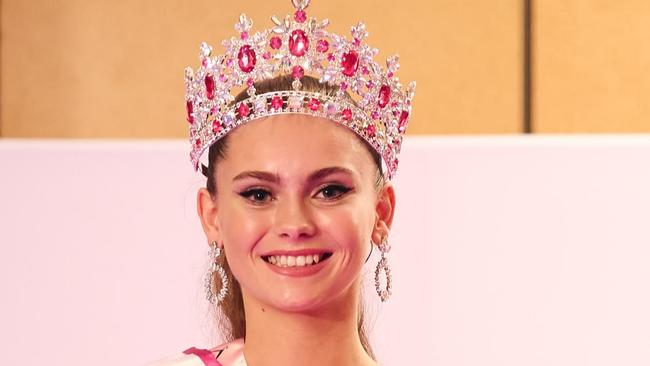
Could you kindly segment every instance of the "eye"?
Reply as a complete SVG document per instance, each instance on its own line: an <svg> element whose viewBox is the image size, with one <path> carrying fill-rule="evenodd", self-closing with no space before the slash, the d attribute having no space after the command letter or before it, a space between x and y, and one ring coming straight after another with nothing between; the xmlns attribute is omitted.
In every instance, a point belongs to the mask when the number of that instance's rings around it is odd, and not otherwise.
<svg viewBox="0 0 650 366"><path fill-rule="evenodd" d="M267 197L270 201L271 197L271 193L267 190L256 188L258 189L251 189L240 193L240 195L255 204L263 203L267 201Z"/></svg>
<svg viewBox="0 0 650 366"><path fill-rule="evenodd" d="M322 191L324 197L329 200L335 200L340 198L346 193L350 191L351 189L341 185L328 185L320 190L319 193L321 193Z"/></svg>

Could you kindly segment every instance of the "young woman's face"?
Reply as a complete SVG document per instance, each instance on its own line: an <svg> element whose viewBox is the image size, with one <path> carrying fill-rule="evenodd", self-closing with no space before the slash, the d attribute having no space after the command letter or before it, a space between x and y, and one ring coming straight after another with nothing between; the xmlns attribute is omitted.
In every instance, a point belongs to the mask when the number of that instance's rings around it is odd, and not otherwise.
<svg viewBox="0 0 650 366"><path fill-rule="evenodd" d="M219 237L233 274L241 284L244 294L265 305L288 311L297 311L315 309L347 293L358 278L371 248L371 238L377 222L376 208L378 193L375 188L376 167L370 154L352 131L327 119L298 115L282 115L251 122L232 132L229 137L226 158L218 162L216 173L216 222Z"/></svg>

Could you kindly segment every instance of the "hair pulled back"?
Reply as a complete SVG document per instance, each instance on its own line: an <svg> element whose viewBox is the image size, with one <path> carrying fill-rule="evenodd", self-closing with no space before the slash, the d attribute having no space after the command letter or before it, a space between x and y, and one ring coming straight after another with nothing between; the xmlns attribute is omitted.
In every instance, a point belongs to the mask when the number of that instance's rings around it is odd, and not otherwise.
<svg viewBox="0 0 650 366"><path fill-rule="evenodd" d="M219 305L221 314L217 314L219 328L225 340L229 341L239 338L246 338L246 321L242 293L240 285L230 270L226 256L222 255L217 262L224 268L230 286L228 294ZM206 187L212 197L216 197L217 192L216 177L217 166L219 161L226 158L227 154L229 135L225 135L211 146L208 153L208 167L202 166L202 172L207 178ZM257 94L261 94L274 91L291 90L293 79L290 75L283 75L254 84ZM309 76L302 76L301 81L303 91L317 92L326 95L334 95L338 88L319 82L316 78ZM380 189L383 183L383 174L380 154L366 141L355 133L370 153L376 166L375 189ZM363 302L359 301L358 332L362 345L369 356L375 359L374 353L369 343L364 327L364 319ZM249 97L245 90L238 94L233 103L235 104ZM213 279L213 285L218 293L222 281Z"/></svg>

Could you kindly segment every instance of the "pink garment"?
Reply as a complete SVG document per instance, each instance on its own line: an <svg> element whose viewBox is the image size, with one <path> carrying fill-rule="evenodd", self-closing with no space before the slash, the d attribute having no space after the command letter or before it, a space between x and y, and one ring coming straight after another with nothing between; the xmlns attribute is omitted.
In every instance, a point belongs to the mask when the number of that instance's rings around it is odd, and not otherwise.
<svg viewBox="0 0 650 366"><path fill-rule="evenodd" d="M148 364L145 366L246 366L246 362L243 354L244 344L244 340L240 338L230 342L222 344L209 350L191 347L182 352L184 354L171 356Z"/></svg>

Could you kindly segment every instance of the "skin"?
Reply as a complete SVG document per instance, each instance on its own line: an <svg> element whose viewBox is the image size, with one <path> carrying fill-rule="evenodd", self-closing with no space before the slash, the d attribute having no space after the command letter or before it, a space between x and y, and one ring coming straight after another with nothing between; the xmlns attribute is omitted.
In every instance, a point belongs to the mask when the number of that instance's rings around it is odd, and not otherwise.
<svg viewBox="0 0 650 366"><path fill-rule="evenodd" d="M203 187L197 193L197 210L209 244L213 239L223 248L234 275L241 284L246 316L246 343L244 354L249 365L376 365L363 349L357 331L361 270L370 251L371 240L375 245L388 235L392 222L395 204L393 184L387 182L378 191L374 186L376 168L371 155L351 130L327 119L300 115L278 115L248 123L231 132L225 159L218 162L216 174L217 193L214 197ZM306 248L332 252L331 256L318 273L300 278L275 273L262 256L278 250L292 251ZM313 173L328 167L344 168L313 179L308 179ZM265 171L267 176L246 176L241 179L233 179L247 171Z"/></svg>

